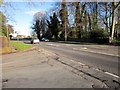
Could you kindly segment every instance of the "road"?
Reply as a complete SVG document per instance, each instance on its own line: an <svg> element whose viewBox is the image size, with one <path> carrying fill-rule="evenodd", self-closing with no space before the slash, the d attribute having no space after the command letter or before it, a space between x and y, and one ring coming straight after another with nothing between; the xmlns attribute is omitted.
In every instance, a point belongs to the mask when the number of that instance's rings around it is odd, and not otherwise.
<svg viewBox="0 0 120 90"><path fill-rule="evenodd" d="M118 57L119 56L115 56L108 53L109 54L105 53L107 54L98 53L97 54L97 49L93 50L96 51L96 53L94 53L90 51L89 52L87 51L82 50L82 49L86 49L85 45L84 47L78 45L70 44L57 43L51 42L41 42L39 46L45 49L55 53L58 55L60 55L76 61L79 62L80 62L89 66L102 70L102 71L111 73L117 75L119 75L118 71L120 68L119 66L120 64ZM115 50L117 54L117 49L112 51L115 52ZM104 51L103 49L102 51ZM89 48L89 45L88 46Z"/></svg>
<svg viewBox="0 0 120 90"><path fill-rule="evenodd" d="M107 85L105 85L101 82L93 78L89 77L82 73L80 74L85 76L83 77L74 73L74 69L63 64L55 60L56 55L41 48L36 48L38 49L28 51L26 52L21 52L9 54L3 55L2 73L2 90L6 90L6 88L15 88L15 90L17 90L17 88L38 88L76 88L92 88L95 86L100 87L98 88L102 88ZM79 73L78 71L77 73ZM91 80L92 78L92 82Z"/></svg>
<svg viewBox="0 0 120 90"><path fill-rule="evenodd" d="M114 88L119 88L120 86L119 78L118 73L118 64L119 64L117 52L115 51L119 50L115 47L110 47L99 45L101 46L93 45L86 45L66 44L54 42L42 42L39 44L35 44L33 45L35 48L28 51L14 53L3 55L2 68L2 83L3 81L2 87L5 88L56 88L97 88L107 88L105 87ZM108 73L112 73L111 75L109 74L108 76ZM100 70L98 69L102 69L102 71Z"/></svg>

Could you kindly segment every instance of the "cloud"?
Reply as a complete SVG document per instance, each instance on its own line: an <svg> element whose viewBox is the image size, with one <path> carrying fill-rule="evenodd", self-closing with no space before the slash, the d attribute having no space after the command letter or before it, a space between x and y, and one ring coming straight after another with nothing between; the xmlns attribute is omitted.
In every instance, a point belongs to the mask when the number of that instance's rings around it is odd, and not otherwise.
<svg viewBox="0 0 120 90"><path fill-rule="evenodd" d="M34 11L28 11L24 13L31 15L34 15L38 12L40 11L36 10L32 10Z"/></svg>
<svg viewBox="0 0 120 90"><path fill-rule="evenodd" d="M24 13L34 16L32 15L39 16L43 16L47 13L45 11L39 10L35 10L31 11L28 11Z"/></svg>

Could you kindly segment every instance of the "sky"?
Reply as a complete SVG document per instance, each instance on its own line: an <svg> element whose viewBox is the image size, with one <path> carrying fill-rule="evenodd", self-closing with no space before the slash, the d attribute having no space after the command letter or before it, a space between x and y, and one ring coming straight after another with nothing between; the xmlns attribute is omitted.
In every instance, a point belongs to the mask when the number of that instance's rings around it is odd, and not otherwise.
<svg viewBox="0 0 120 90"><path fill-rule="evenodd" d="M26 36L30 35L31 31L31 27L33 22L34 14L38 12L44 12L49 10L54 7L55 3L56 2L31 2L33 3L25 2L11 2L12 7L8 6L10 7L7 7L7 11L10 16L11 19L8 19L8 24L9 24L13 25L14 31L15 31L19 32L17 33L21 35L26 35ZM6 11L4 10L6 9L2 8L4 12Z"/></svg>
<svg viewBox="0 0 120 90"><path fill-rule="evenodd" d="M26 36L30 35L32 30L31 31L32 22L33 24L34 14L38 12L43 12L48 11L55 6L55 2L57 1L61 1L62 0L5 0L3 1L10 2L10 3L11 4L6 7L5 8L3 3L2 7L2 11L5 15L5 16L9 17L8 20L8 24L9 24L13 25L14 31L15 31L19 32L17 33L21 35L26 35ZM32 2L31 4L29 1L30 1ZM28 1L28 2L26 2L24 1ZM8 15L7 13L8 11ZM9 15L11 16L8 16Z"/></svg>

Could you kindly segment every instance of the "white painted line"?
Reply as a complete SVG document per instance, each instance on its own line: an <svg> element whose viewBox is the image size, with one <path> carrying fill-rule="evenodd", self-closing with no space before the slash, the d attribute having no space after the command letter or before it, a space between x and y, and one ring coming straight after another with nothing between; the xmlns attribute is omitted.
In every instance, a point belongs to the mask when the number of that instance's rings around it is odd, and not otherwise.
<svg viewBox="0 0 120 90"><path fill-rule="evenodd" d="M93 68L97 71L101 71L101 70Z"/></svg>
<svg viewBox="0 0 120 90"><path fill-rule="evenodd" d="M116 56L118 57L119 55L110 54L102 52L91 51L87 50L83 49L85 50L82 49L78 49L81 50L94 53L104 54L105 55Z"/></svg>
<svg viewBox="0 0 120 90"><path fill-rule="evenodd" d="M46 44L49 46L58 46L60 45L50 44Z"/></svg>
<svg viewBox="0 0 120 90"><path fill-rule="evenodd" d="M77 48L73 48L73 50L79 50Z"/></svg>
<svg viewBox="0 0 120 90"><path fill-rule="evenodd" d="M75 62L74 60L70 60L70 61Z"/></svg>
<svg viewBox="0 0 120 90"><path fill-rule="evenodd" d="M86 50L88 48L85 47L83 48L80 49Z"/></svg>
<svg viewBox="0 0 120 90"><path fill-rule="evenodd" d="M77 62L73 60L69 60L71 61L79 64L84 66L86 64L80 63L82 62Z"/></svg>
<svg viewBox="0 0 120 90"><path fill-rule="evenodd" d="M55 44L46 44L51 46Z"/></svg>
<svg viewBox="0 0 120 90"><path fill-rule="evenodd" d="M85 64L78 62L80 64L84 66Z"/></svg>
<svg viewBox="0 0 120 90"><path fill-rule="evenodd" d="M107 74L113 76L117 78L120 78L120 77L114 74L108 72L104 72ZM84 66L86 64L80 63L82 62L77 62L73 60L69 60L71 61L79 64ZM102 71L100 69L94 68L92 69L95 69L97 71ZM64 61L63 60L63 62L64 62Z"/></svg>
<svg viewBox="0 0 120 90"><path fill-rule="evenodd" d="M108 72L104 72L107 74L113 76L117 78L120 78L120 77L114 74Z"/></svg>

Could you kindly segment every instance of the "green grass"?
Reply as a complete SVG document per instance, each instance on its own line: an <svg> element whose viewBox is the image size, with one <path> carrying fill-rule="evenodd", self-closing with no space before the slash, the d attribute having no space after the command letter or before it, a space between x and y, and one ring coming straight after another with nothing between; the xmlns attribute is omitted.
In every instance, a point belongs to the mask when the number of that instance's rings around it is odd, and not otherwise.
<svg viewBox="0 0 120 90"><path fill-rule="evenodd" d="M15 49L19 51L22 51L27 50L33 47L31 46L33 45L26 44L22 42L16 41L12 41L12 44Z"/></svg>
<svg viewBox="0 0 120 90"><path fill-rule="evenodd" d="M118 39L117 38L116 43L120 43L120 39Z"/></svg>

